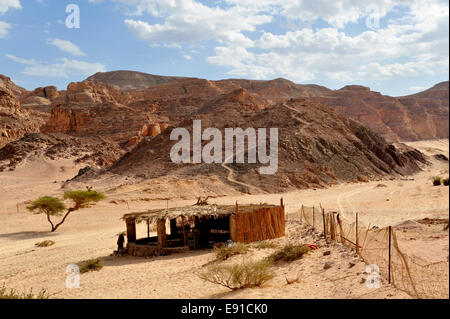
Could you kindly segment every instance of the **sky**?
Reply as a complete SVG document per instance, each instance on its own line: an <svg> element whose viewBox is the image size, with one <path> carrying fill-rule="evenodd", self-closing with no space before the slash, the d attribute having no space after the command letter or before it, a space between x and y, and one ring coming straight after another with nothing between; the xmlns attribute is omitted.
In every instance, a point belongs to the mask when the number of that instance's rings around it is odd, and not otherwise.
<svg viewBox="0 0 450 319"><path fill-rule="evenodd" d="M187 76L215 80L233 78L268 80L282 77L300 84L316 84L335 89L352 84L363 85L387 95L398 96L412 94L449 79L449 0L346 0L337 1L321 0L225 0L215 1L181 0L0 0L0 73L9 76L17 85L30 89L53 84L64 90L70 82L80 81L97 72L120 70L131 70L160 75Z"/></svg>

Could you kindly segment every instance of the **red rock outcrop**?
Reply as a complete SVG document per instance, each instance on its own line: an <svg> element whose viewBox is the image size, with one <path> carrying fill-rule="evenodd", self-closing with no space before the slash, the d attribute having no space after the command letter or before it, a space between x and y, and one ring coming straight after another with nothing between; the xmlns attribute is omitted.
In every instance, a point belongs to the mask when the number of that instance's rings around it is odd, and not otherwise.
<svg viewBox="0 0 450 319"><path fill-rule="evenodd" d="M20 108L20 95L24 93L25 90L16 86L8 77L0 76L0 147L3 147L7 143L20 138L26 134L29 133L38 131L38 124L30 117L28 112Z"/></svg>

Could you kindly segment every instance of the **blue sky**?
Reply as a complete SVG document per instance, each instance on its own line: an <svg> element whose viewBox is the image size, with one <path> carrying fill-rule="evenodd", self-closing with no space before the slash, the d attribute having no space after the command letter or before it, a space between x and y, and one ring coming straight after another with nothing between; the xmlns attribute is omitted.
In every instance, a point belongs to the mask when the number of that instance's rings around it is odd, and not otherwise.
<svg viewBox="0 0 450 319"><path fill-rule="evenodd" d="M60 89L65 89L68 83L81 80L98 71L133 70L155 74L199 77L214 80L229 78L270 79L283 77L302 84L313 83L337 89L349 84L359 84L392 96L412 94L449 78L449 7L448 0L345 0L337 1L315 0L224 0L220 1L172 0L0 0L0 73L8 76L19 85L29 89L47 85L55 85ZM80 14L80 28L68 28L66 8L70 3L78 6Z"/></svg>

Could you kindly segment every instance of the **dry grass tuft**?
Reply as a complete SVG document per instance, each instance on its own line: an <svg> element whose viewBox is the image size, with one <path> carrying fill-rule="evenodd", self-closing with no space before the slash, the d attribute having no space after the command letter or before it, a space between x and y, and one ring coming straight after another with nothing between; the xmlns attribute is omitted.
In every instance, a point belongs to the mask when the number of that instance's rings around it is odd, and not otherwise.
<svg viewBox="0 0 450 319"><path fill-rule="evenodd" d="M221 244L220 246L216 247L216 260L226 260L234 255L245 254L248 252L249 248L248 246L242 243L237 242L230 245L232 246L228 246L225 244Z"/></svg>
<svg viewBox="0 0 450 319"><path fill-rule="evenodd" d="M103 261L100 259L90 259L83 263L80 267L80 273L83 273L91 271L98 271L102 269L103 267Z"/></svg>
<svg viewBox="0 0 450 319"><path fill-rule="evenodd" d="M276 276L270 268L271 263L264 259L263 261L253 262L231 265L215 265L211 266L205 271L199 274L200 278L206 281L223 286L232 290L257 287L261 286Z"/></svg>
<svg viewBox="0 0 450 319"><path fill-rule="evenodd" d="M307 253L312 249L306 245L287 245L282 248L276 251L268 257L267 257L269 261L273 262L277 262L284 261L289 262L302 258L303 255Z"/></svg>
<svg viewBox="0 0 450 319"><path fill-rule="evenodd" d="M40 247L47 247L51 246L55 244L55 242L51 240L46 240L41 242L35 243L35 246Z"/></svg>

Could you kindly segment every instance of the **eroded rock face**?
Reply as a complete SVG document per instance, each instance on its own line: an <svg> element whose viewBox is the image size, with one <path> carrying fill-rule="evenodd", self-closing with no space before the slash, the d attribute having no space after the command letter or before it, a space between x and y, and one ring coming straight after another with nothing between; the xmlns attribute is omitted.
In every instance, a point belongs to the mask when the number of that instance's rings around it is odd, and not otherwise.
<svg viewBox="0 0 450 319"><path fill-rule="evenodd" d="M210 127L218 128L224 134L225 127L275 127L279 129L279 154L278 171L274 174L262 175L257 171L261 164L228 164L227 166L236 172L235 177L239 182L253 186L252 193L256 189L269 192L282 192L298 188L321 187L335 183L354 181L374 180L393 175L406 175L419 171L422 164L426 164L426 159L423 154L404 145L400 146L388 143L378 134L357 122L340 115L325 105L312 102L307 99L294 99L268 108L254 111L249 109L225 108L218 112L193 114L178 125L192 132L192 120L201 119L203 128ZM245 191L243 187L228 178L226 169L219 164L176 164L170 160L170 150L177 141L170 140L170 130L166 130L154 138L144 137L135 148L108 169L108 173L129 178L136 176L145 176L150 179L165 176L173 176L189 178L196 176L211 175L216 176L239 190ZM203 146L208 142L204 141Z"/></svg>
<svg viewBox="0 0 450 319"><path fill-rule="evenodd" d="M373 129L390 141L410 141L427 139L448 138L449 121L448 82L443 82L428 90L420 93L404 97L392 97L383 95L378 92L375 92L366 87L356 86L347 86L339 90L329 92L328 94L318 97L313 97L312 100L328 105L332 107L341 114L357 120Z"/></svg>
<svg viewBox="0 0 450 319"><path fill-rule="evenodd" d="M1 75L0 80L0 147L3 147L7 143L20 138L26 134L29 133L38 131L38 126L29 115L29 113L20 107L20 96L25 90L18 87L7 77Z"/></svg>

